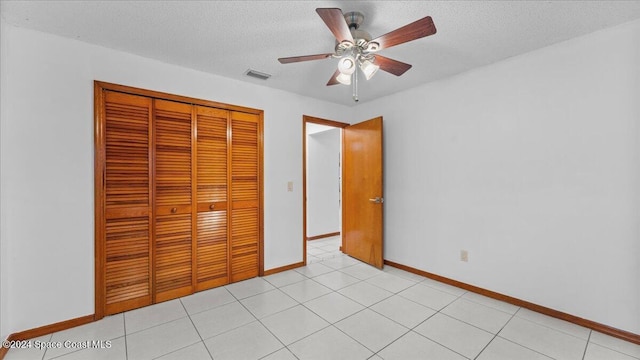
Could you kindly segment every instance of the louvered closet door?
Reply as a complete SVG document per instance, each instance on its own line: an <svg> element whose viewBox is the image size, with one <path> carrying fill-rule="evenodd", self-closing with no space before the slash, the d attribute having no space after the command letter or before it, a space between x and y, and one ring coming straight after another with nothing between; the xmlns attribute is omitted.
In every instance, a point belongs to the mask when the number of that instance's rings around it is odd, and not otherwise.
<svg viewBox="0 0 640 360"><path fill-rule="evenodd" d="M154 267L155 301L160 302L193 293L192 280L192 135L192 105L161 100L154 100L155 140L155 222Z"/></svg>
<svg viewBox="0 0 640 360"><path fill-rule="evenodd" d="M227 217L228 175L228 121L229 111L198 106L196 107L197 121L197 235L196 266L196 292L229 283L228 260L228 221Z"/></svg>
<svg viewBox="0 0 640 360"><path fill-rule="evenodd" d="M151 180L150 141L152 102L149 98L106 91L103 100L104 139L105 145L104 160L105 164L104 203L104 216L102 232L104 236L103 262L104 266L104 278L105 314L112 314L151 304L151 263L150 254L151 242Z"/></svg>
<svg viewBox="0 0 640 360"><path fill-rule="evenodd" d="M232 134L231 155L231 196L232 200L231 223L231 281L233 282L257 276L259 267L260 205L260 152L260 139L261 127L259 115L255 115L237 112L231 112L231 130Z"/></svg>

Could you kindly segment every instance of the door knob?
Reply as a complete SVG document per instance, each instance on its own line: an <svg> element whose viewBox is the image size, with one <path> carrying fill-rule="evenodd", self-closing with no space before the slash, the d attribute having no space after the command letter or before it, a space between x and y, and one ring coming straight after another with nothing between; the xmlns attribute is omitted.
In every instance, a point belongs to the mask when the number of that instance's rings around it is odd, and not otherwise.
<svg viewBox="0 0 640 360"><path fill-rule="evenodd" d="M372 202L376 203L377 204L382 204L384 201L384 199L380 197L375 197L377 198L370 198L369 201Z"/></svg>

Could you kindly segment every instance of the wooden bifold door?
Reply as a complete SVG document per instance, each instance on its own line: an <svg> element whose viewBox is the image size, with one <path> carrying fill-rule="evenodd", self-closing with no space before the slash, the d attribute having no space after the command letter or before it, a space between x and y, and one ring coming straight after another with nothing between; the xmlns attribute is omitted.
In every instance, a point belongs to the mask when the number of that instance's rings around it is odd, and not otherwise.
<svg viewBox="0 0 640 360"><path fill-rule="evenodd" d="M262 272L262 111L104 83L95 82L95 121L96 318L187 295L194 292L257 276Z"/></svg>

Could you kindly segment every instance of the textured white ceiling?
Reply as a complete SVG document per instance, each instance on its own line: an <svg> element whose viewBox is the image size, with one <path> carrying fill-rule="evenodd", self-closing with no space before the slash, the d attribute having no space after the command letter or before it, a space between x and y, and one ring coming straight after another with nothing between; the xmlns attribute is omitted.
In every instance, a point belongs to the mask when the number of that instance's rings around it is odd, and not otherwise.
<svg viewBox="0 0 640 360"><path fill-rule="evenodd" d="M346 12L355 10L364 13L366 19L361 27L375 37L428 15L433 17L438 34L381 51L382 55L412 64L412 68L400 78L380 71L371 81L361 81L360 104L401 90L446 77L588 33L640 18L640 1L79 1L18 1L0 0L0 14L10 24L52 33L223 76L352 106L350 86L324 86L336 68L337 60L331 59L283 65L276 58L332 52L335 39L314 10L318 7L337 7ZM243 74L250 68L273 75L266 81L249 78Z"/></svg>

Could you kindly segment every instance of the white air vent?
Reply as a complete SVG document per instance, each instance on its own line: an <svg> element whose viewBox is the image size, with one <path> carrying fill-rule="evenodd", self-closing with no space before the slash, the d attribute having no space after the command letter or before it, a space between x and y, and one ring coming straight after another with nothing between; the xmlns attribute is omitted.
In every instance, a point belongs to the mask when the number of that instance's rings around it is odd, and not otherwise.
<svg viewBox="0 0 640 360"><path fill-rule="evenodd" d="M271 75L257 71L250 69L248 69L245 73L246 76L248 76L263 80L266 80L271 77Z"/></svg>

